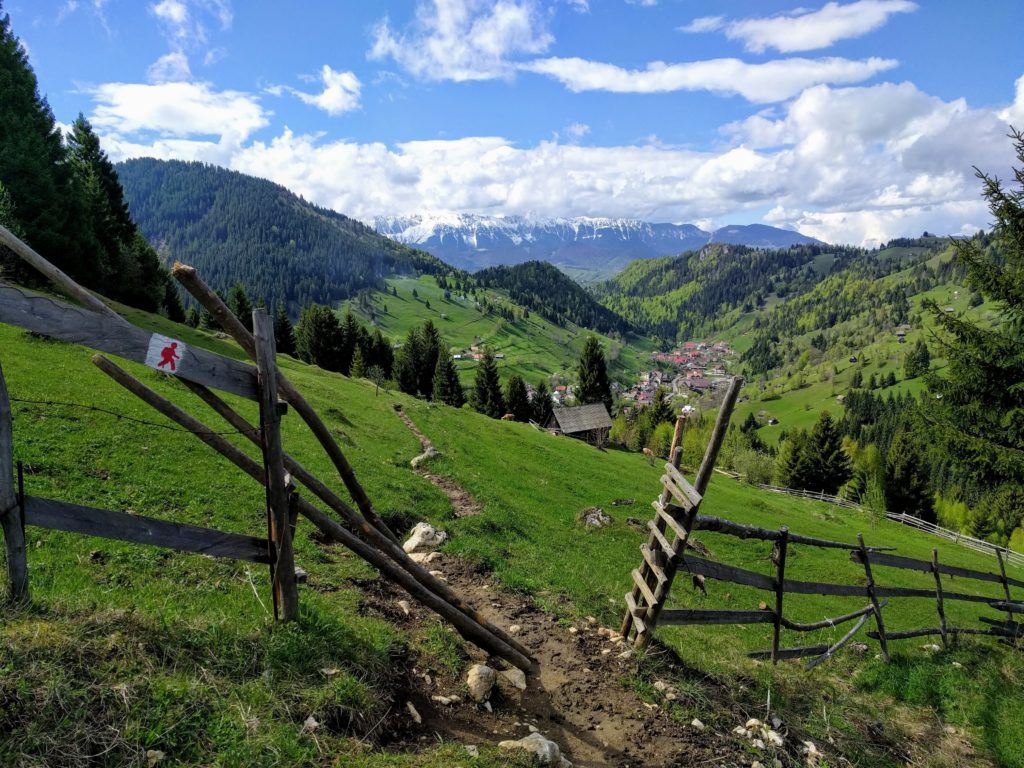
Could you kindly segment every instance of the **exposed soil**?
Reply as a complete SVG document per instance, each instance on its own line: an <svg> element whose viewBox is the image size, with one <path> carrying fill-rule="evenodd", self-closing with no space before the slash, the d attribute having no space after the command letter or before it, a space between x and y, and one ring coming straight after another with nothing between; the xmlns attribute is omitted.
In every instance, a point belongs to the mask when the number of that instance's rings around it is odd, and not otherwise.
<svg viewBox="0 0 1024 768"><path fill-rule="evenodd" d="M451 504L456 517L465 517L480 514L483 510L482 505L467 491L458 484L449 478L431 473L421 468L417 468L417 473L445 493Z"/></svg>

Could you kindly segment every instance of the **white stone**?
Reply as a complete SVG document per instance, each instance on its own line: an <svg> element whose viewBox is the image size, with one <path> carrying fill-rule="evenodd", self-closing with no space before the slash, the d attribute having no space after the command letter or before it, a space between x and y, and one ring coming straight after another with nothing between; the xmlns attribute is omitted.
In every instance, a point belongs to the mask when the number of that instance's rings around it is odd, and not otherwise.
<svg viewBox="0 0 1024 768"><path fill-rule="evenodd" d="M306 718L303 724L303 732L311 733L314 732L320 727L320 723L311 715Z"/></svg>
<svg viewBox="0 0 1024 768"><path fill-rule="evenodd" d="M784 739L779 733L774 730L768 730L765 735L768 742L774 747L781 748L784 746Z"/></svg>
<svg viewBox="0 0 1024 768"><path fill-rule="evenodd" d="M612 650L611 648L603 648L601 652L602 655L607 655L611 654Z"/></svg>
<svg viewBox="0 0 1024 768"><path fill-rule="evenodd" d="M432 700L446 706L461 703L461 698L456 695L451 696L433 695Z"/></svg>
<svg viewBox="0 0 1024 768"><path fill-rule="evenodd" d="M691 721L690 726L699 731L703 731L706 727L704 723L696 718Z"/></svg>
<svg viewBox="0 0 1024 768"><path fill-rule="evenodd" d="M747 729L754 730L761 728L763 724L761 721L755 718L751 718L746 722L745 726Z"/></svg>
<svg viewBox="0 0 1024 768"><path fill-rule="evenodd" d="M771 722L774 729L779 729L782 725L782 719L777 716L773 716Z"/></svg>
<svg viewBox="0 0 1024 768"><path fill-rule="evenodd" d="M732 733L742 738L750 738L750 731L742 726L738 726L733 729Z"/></svg>
<svg viewBox="0 0 1024 768"><path fill-rule="evenodd" d="M494 669L484 664L476 664L468 671L466 682L471 698L478 703L483 703L488 699L497 677L496 673Z"/></svg>
<svg viewBox="0 0 1024 768"><path fill-rule="evenodd" d="M660 693L664 693L669 687L664 681L658 680L653 684L654 690Z"/></svg>
<svg viewBox="0 0 1024 768"><path fill-rule="evenodd" d="M570 626L568 632L573 635L578 634L579 630L576 626Z"/></svg>
<svg viewBox="0 0 1024 768"><path fill-rule="evenodd" d="M422 719L420 715L412 703L413 702L407 702L407 709L411 717L416 724L422 724Z"/></svg>
<svg viewBox="0 0 1024 768"><path fill-rule="evenodd" d="M962 668L963 665L959 662L955 661L951 663L954 668Z"/></svg>
<svg viewBox="0 0 1024 768"><path fill-rule="evenodd" d="M336 668L322 668L319 670L325 677L329 678L333 677L339 674L340 670Z"/></svg>
<svg viewBox="0 0 1024 768"><path fill-rule="evenodd" d="M403 545L404 550L408 553L421 552L428 552L434 550L438 547L447 539L447 535L444 531L440 531L436 529L428 523L424 522L419 522L413 529L410 536Z"/></svg>
<svg viewBox="0 0 1024 768"><path fill-rule="evenodd" d="M147 768L152 768L164 760L166 756L164 752L159 750L152 749L145 752Z"/></svg>
<svg viewBox="0 0 1024 768"><path fill-rule="evenodd" d="M522 739L501 741L498 746L501 751L509 752L522 750L533 755L537 758L540 765L545 766L555 766L561 768L567 768L572 765L561 754L559 746L539 733L532 733Z"/></svg>
<svg viewBox="0 0 1024 768"><path fill-rule="evenodd" d="M475 745L465 745L465 749L467 753L470 757L475 758L479 757L479 748Z"/></svg>
<svg viewBox="0 0 1024 768"><path fill-rule="evenodd" d="M757 739L753 739L752 744L754 747L760 750L765 750L766 746L765 742L759 738L755 738Z"/></svg>
<svg viewBox="0 0 1024 768"><path fill-rule="evenodd" d="M751 764L751 768L764 768L763 764L759 761L755 761Z"/></svg>
<svg viewBox="0 0 1024 768"><path fill-rule="evenodd" d="M492 713L493 709L491 704L489 700L483 703L483 707L486 709L488 713Z"/></svg>
<svg viewBox="0 0 1024 768"><path fill-rule="evenodd" d="M519 633L522 629L521 625L514 624L509 626L508 630L509 634L513 635Z"/></svg>
<svg viewBox="0 0 1024 768"><path fill-rule="evenodd" d="M597 619L595 617L591 616L587 616L585 619L588 624L593 625L597 623Z"/></svg>
<svg viewBox="0 0 1024 768"><path fill-rule="evenodd" d="M940 645L935 644L927 644L922 646L923 650L933 653L938 653L941 649Z"/></svg>
<svg viewBox="0 0 1024 768"><path fill-rule="evenodd" d="M416 456L410 461L410 465L415 469L425 462L441 454L432 446L430 446L421 454Z"/></svg>
<svg viewBox="0 0 1024 768"><path fill-rule="evenodd" d="M511 668L500 672L500 675L514 687L521 691L525 691L527 687L527 679L525 673L521 670L517 668Z"/></svg>
<svg viewBox="0 0 1024 768"><path fill-rule="evenodd" d="M597 632L598 636L604 637L608 637L611 631L605 627L598 627Z"/></svg>
<svg viewBox="0 0 1024 768"><path fill-rule="evenodd" d="M622 659L628 658L632 655L632 651L628 649L618 654L618 658L624 658Z"/></svg>
<svg viewBox="0 0 1024 768"><path fill-rule="evenodd" d="M677 700L677 696L675 692L670 691L665 694L664 698L668 701L673 701Z"/></svg>
<svg viewBox="0 0 1024 768"><path fill-rule="evenodd" d="M411 612L411 605L409 601L405 600L398 601L398 605L407 617Z"/></svg>

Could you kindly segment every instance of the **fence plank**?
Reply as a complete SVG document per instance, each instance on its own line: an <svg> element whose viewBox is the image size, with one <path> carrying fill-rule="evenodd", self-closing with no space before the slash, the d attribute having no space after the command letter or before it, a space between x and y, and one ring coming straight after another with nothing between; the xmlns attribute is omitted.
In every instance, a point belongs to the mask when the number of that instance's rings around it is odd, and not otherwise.
<svg viewBox="0 0 1024 768"><path fill-rule="evenodd" d="M730 582L752 587L758 589L775 592L775 582L773 578L758 573L693 556L686 555L680 558L680 568L696 574L703 575L717 580ZM862 588L857 594L863 594Z"/></svg>
<svg viewBox="0 0 1024 768"><path fill-rule="evenodd" d="M997 609L1009 613L1024 614L1024 603L1009 601L995 601L987 600L990 606Z"/></svg>
<svg viewBox="0 0 1024 768"><path fill-rule="evenodd" d="M26 603L29 598L28 574L23 525L14 482L13 435L13 422L9 398L2 368L0 368L0 521L5 541L9 585L8 598L15 603Z"/></svg>
<svg viewBox="0 0 1024 768"><path fill-rule="evenodd" d="M180 551L261 563L269 563L266 539L239 534L222 532L212 529L142 516L73 504L56 500L27 496L25 500L25 521L28 525L80 534L168 548Z"/></svg>
<svg viewBox="0 0 1024 768"><path fill-rule="evenodd" d="M858 621L841 639L827 649L822 655L806 664L804 669L809 672L828 659L838 650L851 640L864 625L868 617L865 613Z"/></svg>
<svg viewBox="0 0 1024 768"><path fill-rule="evenodd" d="M743 624L774 623L775 614L769 610L753 610L749 611L729 610L675 609L665 609L660 613L659 624L678 625L705 624Z"/></svg>
<svg viewBox="0 0 1024 768"><path fill-rule="evenodd" d="M933 564L927 561L869 550L869 557L873 565L877 565L917 571L924 573L931 573L933 569ZM939 564L939 571L946 575L1002 584L1003 580L999 574L954 566ZM1024 581L1019 581L1012 579L1006 579L1009 583L1024 587ZM860 553L853 555L859 561Z"/></svg>
<svg viewBox="0 0 1024 768"><path fill-rule="evenodd" d="M780 537L779 531L766 529L737 523L721 518L710 516L698 515L695 519L695 529L721 533L743 539L755 539L769 541L778 541ZM816 538L790 533L788 539L790 544L801 544L825 548L833 548L849 550L859 550L859 545Z"/></svg>
<svg viewBox="0 0 1024 768"><path fill-rule="evenodd" d="M943 588L941 578L940 564L938 560L938 550L933 547L932 554L932 567L936 588L936 605L942 638L943 646L948 648L947 625L944 608L943 593Z"/></svg>
<svg viewBox="0 0 1024 768"><path fill-rule="evenodd" d="M774 623L773 628L772 653L771 660L773 664L777 664L782 625L786 560L788 547L788 527L782 526L779 531L780 537L774 546L773 557L777 569L775 581L775 593L776 599Z"/></svg>
<svg viewBox="0 0 1024 768"><path fill-rule="evenodd" d="M78 344L140 363L145 363L153 334L124 322L118 322L115 316L94 312L44 295L34 294L6 284L0 284L0 322L13 325L67 342ZM167 373L254 400L258 394L255 368L245 363L213 353L193 345L183 345L185 350L174 370Z"/></svg>
<svg viewBox="0 0 1024 768"><path fill-rule="evenodd" d="M870 604L864 608L858 610L844 615L823 620L818 622L808 623L797 623L782 617L782 623L785 628L796 631L807 632L833 627L874 611L874 606ZM880 605L882 609L888 604L884 600Z"/></svg>
<svg viewBox="0 0 1024 768"><path fill-rule="evenodd" d="M865 571L867 595L873 606L881 651L883 659L888 663L890 659L887 645L886 632L875 583L873 577L869 552L865 546L862 534L858 534L857 538L859 543L861 560Z"/></svg>

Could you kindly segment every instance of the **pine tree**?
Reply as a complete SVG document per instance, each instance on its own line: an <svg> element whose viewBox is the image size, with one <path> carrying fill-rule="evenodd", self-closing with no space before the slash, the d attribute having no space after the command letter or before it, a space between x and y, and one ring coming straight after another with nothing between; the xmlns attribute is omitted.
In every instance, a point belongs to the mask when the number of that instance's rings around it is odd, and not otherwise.
<svg viewBox="0 0 1024 768"><path fill-rule="evenodd" d="M812 479L807 447L809 437L806 430L796 430L788 435L780 444L776 462L776 473L779 484L786 488L811 489Z"/></svg>
<svg viewBox="0 0 1024 768"><path fill-rule="evenodd" d="M536 388L531 402L531 406L533 414L532 418L539 425L544 426L552 415L553 405L551 394L545 381L541 380L538 384Z"/></svg>
<svg viewBox="0 0 1024 768"><path fill-rule="evenodd" d="M599 341L596 336L590 335L586 340L579 361L577 371L578 384L576 394L576 399L579 404L603 403L610 413L612 405L611 391L604 354Z"/></svg>
<svg viewBox="0 0 1024 768"><path fill-rule="evenodd" d="M471 404L474 409L493 418L501 418L506 412L496 361L490 350L485 348L482 359L476 373L474 387L471 396Z"/></svg>
<svg viewBox="0 0 1024 768"><path fill-rule="evenodd" d="M886 508L894 512L909 514L932 522L936 521L933 502L933 497L928 479L928 471L917 437L906 430L900 429L892 439L888 452L885 477L885 490Z"/></svg>
<svg viewBox="0 0 1024 768"><path fill-rule="evenodd" d="M173 322L182 323L186 318L184 309L177 289L171 279L165 280L164 293L161 303L164 315Z"/></svg>
<svg viewBox="0 0 1024 768"><path fill-rule="evenodd" d="M674 424L675 420L675 412L672 406L671 399L671 392L667 388L659 386L656 391L649 406L652 424L656 426L662 423Z"/></svg>
<svg viewBox="0 0 1024 768"><path fill-rule="evenodd" d="M926 378L929 395L925 400L924 413L927 440L946 460L962 488L974 498L1007 483L1024 484L1024 133L1015 129L1011 134L1019 166L1014 169L1012 188L1006 189L998 179L978 172L994 223L989 244L979 238L954 241L957 262L966 268L968 286L994 305L997 314L995 323L978 324L965 315L946 314L934 301L924 303L942 332L943 356L948 362L942 376L932 373Z"/></svg>
<svg viewBox="0 0 1024 768"><path fill-rule="evenodd" d="M349 308L340 324L339 351L339 370L346 375L350 374L357 348L359 347L361 332L365 332Z"/></svg>
<svg viewBox="0 0 1024 768"><path fill-rule="evenodd" d="M236 282L229 293L228 306L231 311L251 333L253 329L252 315L253 307L244 287L240 282Z"/></svg>
<svg viewBox="0 0 1024 768"><path fill-rule="evenodd" d="M392 374L394 365L394 352L391 344L383 335L379 328L373 331L370 342L372 351L368 358L372 366L376 366L380 368L385 378L390 378Z"/></svg>
<svg viewBox="0 0 1024 768"><path fill-rule="evenodd" d="M420 372L423 356L423 343L420 329L412 328L408 333L405 341L394 362L394 375L400 390L407 394L415 396L419 394Z"/></svg>
<svg viewBox="0 0 1024 768"><path fill-rule="evenodd" d="M930 353L926 343L922 339L918 339L913 348L906 353L904 360L904 374L907 379L912 379L926 374L930 367Z"/></svg>
<svg viewBox="0 0 1024 768"><path fill-rule="evenodd" d="M276 311L274 319L274 328L276 349L278 353L294 356L296 355L296 349L295 332L283 302L279 302Z"/></svg>
<svg viewBox="0 0 1024 768"><path fill-rule="evenodd" d="M357 346L351 363L350 374L353 378L364 378L366 373L366 368L362 348Z"/></svg>
<svg viewBox="0 0 1024 768"><path fill-rule="evenodd" d="M852 475L850 460L843 447L841 432L828 411L823 411L814 427L811 431L804 449L809 471L803 480L803 487L815 491L823 491L827 494L835 495L840 487L848 481Z"/></svg>
<svg viewBox="0 0 1024 768"><path fill-rule="evenodd" d="M421 355L417 369L418 389L421 396L425 398L431 398L434 387L434 376L439 356L444 344L440 333L432 321L428 320L424 324L419 335L422 341L422 348Z"/></svg>
<svg viewBox="0 0 1024 768"><path fill-rule="evenodd" d="M505 396L507 412L512 414L516 421L525 422L531 418L531 408L524 380L519 375L514 375L509 378L506 387L506 396Z"/></svg>
<svg viewBox="0 0 1024 768"><path fill-rule="evenodd" d="M461 408L465 401L465 397L452 356L447 348L442 347L438 355L433 382L432 399L455 408Z"/></svg>
<svg viewBox="0 0 1024 768"><path fill-rule="evenodd" d="M325 306L313 304L303 310L295 331L297 353L299 358L305 362L317 365L327 370L340 371L340 357L339 352L341 329L335 313Z"/></svg>
<svg viewBox="0 0 1024 768"><path fill-rule="evenodd" d="M190 307L186 313L185 324L193 328L198 328L200 323L200 312L194 307Z"/></svg>

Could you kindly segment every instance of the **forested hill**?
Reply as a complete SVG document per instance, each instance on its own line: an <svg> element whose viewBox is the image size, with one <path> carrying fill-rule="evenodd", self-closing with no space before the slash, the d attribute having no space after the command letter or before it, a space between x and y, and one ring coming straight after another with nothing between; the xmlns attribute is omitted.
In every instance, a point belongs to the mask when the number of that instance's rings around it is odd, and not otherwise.
<svg viewBox="0 0 1024 768"><path fill-rule="evenodd" d="M389 240L359 222L338 213L314 205L271 182L202 163L137 159L117 165L132 216L166 260L177 260L194 265L214 287L226 290L240 280L252 297L265 298L270 306L283 299L293 313L311 303L331 304L366 288L383 289L385 277L396 275L438 274L452 271L435 257Z"/></svg>
<svg viewBox="0 0 1024 768"><path fill-rule="evenodd" d="M763 250L734 245L714 244L680 256L635 262L613 279L597 287L597 295L602 304L641 328L668 340L707 336L730 327L743 316L807 294L831 277L837 286L854 277L862 277L870 281L921 263L946 246L946 240L929 236L911 240L903 239L876 250L826 245L803 245L774 250Z"/></svg>
<svg viewBox="0 0 1024 768"><path fill-rule="evenodd" d="M504 289L515 302L535 312L556 325L563 326L570 323L605 333L626 333L632 330L631 324L618 314L597 302L594 297L573 280L551 264L538 261L531 261L519 265L493 267L479 271L473 275L482 287Z"/></svg>

